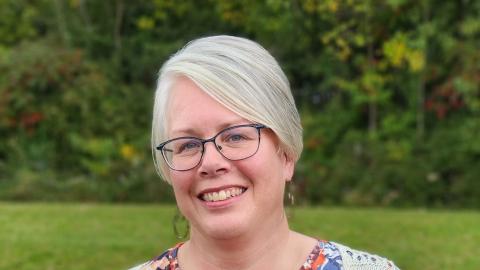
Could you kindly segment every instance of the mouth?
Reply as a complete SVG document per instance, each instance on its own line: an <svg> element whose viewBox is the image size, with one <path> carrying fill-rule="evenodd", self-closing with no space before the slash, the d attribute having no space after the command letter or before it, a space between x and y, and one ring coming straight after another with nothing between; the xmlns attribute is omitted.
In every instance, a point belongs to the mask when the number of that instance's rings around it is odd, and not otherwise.
<svg viewBox="0 0 480 270"><path fill-rule="evenodd" d="M231 188L227 188L215 191L201 193L198 197L201 200L207 202L215 202L228 200L228 199L239 196L244 193L247 189L248 188L238 187L229 187Z"/></svg>

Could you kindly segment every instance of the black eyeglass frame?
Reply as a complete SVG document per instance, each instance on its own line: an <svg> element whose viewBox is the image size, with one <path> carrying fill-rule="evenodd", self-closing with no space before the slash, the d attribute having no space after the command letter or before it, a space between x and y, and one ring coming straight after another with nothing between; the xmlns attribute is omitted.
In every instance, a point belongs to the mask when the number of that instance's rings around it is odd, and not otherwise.
<svg viewBox="0 0 480 270"><path fill-rule="evenodd" d="M208 139L202 139L197 137L189 136L179 137L171 139L159 144L155 149L161 151L164 160L170 169L177 171L187 171L192 169L196 167L200 164L203 159L205 151L205 145L207 142L211 142L214 144L215 148L225 159L233 161L237 161L246 159L251 157L257 153L259 148L261 136L260 130L268 127L261 124L244 124L242 125L238 125L229 127L224 129L219 132L214 136ZM257 149L250 155L246 157L239 159L231 159L226 157L221 151L221 146L217 145L215 141L218 136L224 132L233 129L241 127L252 127L257 129L258 136L258 140ZM198 140L202 143L201 156L197 164L192 167L188 169L176 169L171 166L168 161L165 155L164 149L165 145L171 142L180 139L194 139Z"/></svg>

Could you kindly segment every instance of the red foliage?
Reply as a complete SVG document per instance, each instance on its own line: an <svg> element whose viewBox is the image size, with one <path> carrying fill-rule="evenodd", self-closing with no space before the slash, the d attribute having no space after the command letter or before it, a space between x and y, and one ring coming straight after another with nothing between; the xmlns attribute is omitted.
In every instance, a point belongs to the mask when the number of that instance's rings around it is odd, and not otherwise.
<svg viewBox="0 0 480 270"><path fill-rule="evenodd" d="M26 128L30 128L34 126L42 120L43 120L44 117L42 113L40 112L33 112L21 116L20 121L21 125Z"/></svg>
<svg viewBox="0 0 480 270"><path fill-rule="evenodd" d="M434 90L426 100L424 104L426 111L430 111L435 113L437 119L444 119L450 112L458 110L464 107L465 105L461 94L455 90L452 80L448 82L434 89Z"/></svg>

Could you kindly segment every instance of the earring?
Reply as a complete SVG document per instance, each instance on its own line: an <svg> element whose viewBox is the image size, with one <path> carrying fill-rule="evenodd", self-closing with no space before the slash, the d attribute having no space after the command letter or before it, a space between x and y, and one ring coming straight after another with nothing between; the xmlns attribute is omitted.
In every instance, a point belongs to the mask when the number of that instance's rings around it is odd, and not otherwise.
<svg viewBox="0 0 480 270"><path fill-rule="evenodd" d="M181 214L179 209L177 207L172 222L174 235L179 239L184 239L189 236L190 226L188 220Z"/></svg>
<svg viewBox="0 0 480 270"><path fill-rule="evenodd" d="M295 195L296 187L293 181L294 180L290 180L287 185L285 195L284 201L284 205L286 205L286 213L288 218L293 218L294 215L293 212L295 204Z"/></svg>

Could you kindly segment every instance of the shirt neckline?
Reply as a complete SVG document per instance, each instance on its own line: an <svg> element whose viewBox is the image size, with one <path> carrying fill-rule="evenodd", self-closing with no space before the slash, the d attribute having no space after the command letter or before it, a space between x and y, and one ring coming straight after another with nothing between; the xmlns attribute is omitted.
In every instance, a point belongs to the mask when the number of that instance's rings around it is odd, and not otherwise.
<svg viewBox="0 0 480 270"><path fill-rule="evenodd" d="M325 259L323 252L325 244L329 242L323 240L317 240L316 244L308 255L304 262L298 270L311 270L315 269L323 263ZM186 242L180 242L170 249L167 254L167 258L169 262L169 269L181 270L178 260L178 254L179 248Z"/></svg>

